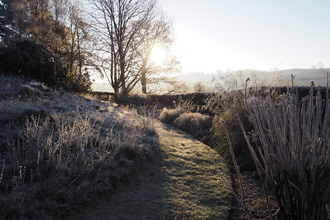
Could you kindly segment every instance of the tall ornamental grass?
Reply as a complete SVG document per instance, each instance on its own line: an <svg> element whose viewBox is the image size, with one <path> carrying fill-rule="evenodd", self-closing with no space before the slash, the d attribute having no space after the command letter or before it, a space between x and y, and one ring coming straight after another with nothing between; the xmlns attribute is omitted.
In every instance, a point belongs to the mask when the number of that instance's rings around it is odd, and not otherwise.
<svg viewBox="0 0 330 220"><path fill-rule="evenodd" d="M254 126L251 136L258 147L251 147L250 140L245 131L244 134L250 150L260 175L265 174L265 185L268 181L274 185L276 198L279 206L281 219L290 219L309 220L328 219L329 215L327 212L330 201L329 193L330 189L330 146L329 115L330 113L329 92L327 88L326 92L326 98L322 100L319 88L316 95L312 95L315 88L312 87L309 95L299 100L298 95L294 91L294 85L287 93L274 98L266 97L262 100L258 99L253 99L248 103L246 103L251 121ZM239 121L242 129L244 130L241 120Z"/></svg>

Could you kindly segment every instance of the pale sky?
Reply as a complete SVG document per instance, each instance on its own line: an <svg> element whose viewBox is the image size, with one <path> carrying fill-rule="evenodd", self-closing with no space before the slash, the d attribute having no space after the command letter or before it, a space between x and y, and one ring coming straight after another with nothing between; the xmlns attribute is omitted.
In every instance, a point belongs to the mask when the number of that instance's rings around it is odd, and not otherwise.
<svg viewBox="0 0 330 220"><path fill-rule="evenodd" d="M301 68L308 69L320 62L330 68L330 0L202 0L159 0L160 7L165 11L173 22L176 39L175 52L181 57L183 72L195 72L214 73L220 70L231 69L237 70L242 69L255 69L260 70Z"/></svg>

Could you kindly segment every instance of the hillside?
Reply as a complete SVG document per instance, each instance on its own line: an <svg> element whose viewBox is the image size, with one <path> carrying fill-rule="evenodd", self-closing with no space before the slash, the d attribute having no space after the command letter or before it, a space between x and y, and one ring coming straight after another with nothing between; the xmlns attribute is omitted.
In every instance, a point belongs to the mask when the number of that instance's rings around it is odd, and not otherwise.
<svg viewBox="0 0 330 220"><path fill-rule="evenodd" d="M228 71L212 74L207 74L199 72L195 72L184 74L177 78L184 82L191 87L194 83L199 81L204 83L204 85L208 85L210 89L214 88L215 82L211 83L213 78L221 82L221 78L231 74L238 77L241 73L241 77L239 77L239 83L241 79L243 82L246 78L255 76L260 84L266 81L266 85L274 81L281 81L282 85L287 85L287 81L291 82L291 75L295 75L295 85L300 86L309 86L310 82L314 81L315 85L321 85L325 86L326 84L327 74L326 76L327 71L330 71L330 68L323 69L290 69L274 71L250 70Z"/></svg>

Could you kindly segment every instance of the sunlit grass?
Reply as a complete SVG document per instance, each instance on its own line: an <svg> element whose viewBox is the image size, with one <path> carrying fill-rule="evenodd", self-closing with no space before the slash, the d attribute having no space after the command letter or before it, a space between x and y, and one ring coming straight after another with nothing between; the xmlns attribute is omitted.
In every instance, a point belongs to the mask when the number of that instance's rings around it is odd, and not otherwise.
<svg viewBox="0 0 330 220"><path fill-rule="evenodd" d="M215 219L217 218L222 219L226 217L228 210L228 206L231 200L231 194L215 171L213 161L210 157L210 153L214 154L215 160L226 179L230 182L228 170L222 158L213 151L207 146L196 140L191 136L177 130L172 135L172 128L162 132L161 136L166 137L159 139L166 141L161 143L161 148L168 153L163 156L163 163L168 165L163 167L163 172L168 173L170 178L164 187L166 196L164 197L165 203L169 206L161 214L162 219Z"/></svg>

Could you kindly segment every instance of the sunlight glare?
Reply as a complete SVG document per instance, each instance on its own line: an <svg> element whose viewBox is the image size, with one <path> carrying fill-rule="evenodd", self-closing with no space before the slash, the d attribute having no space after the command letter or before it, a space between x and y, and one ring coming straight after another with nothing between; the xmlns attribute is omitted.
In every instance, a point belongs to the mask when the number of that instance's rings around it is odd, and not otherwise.
<svg viewBox="0 0 330 220"><path fill-rule="evenodd" d="M159 65L164 63L166 55L166 53L163 48L158 47L154 47L152 50L151 55L150 53L150 58L151 62L156 64Z"/></svg>

